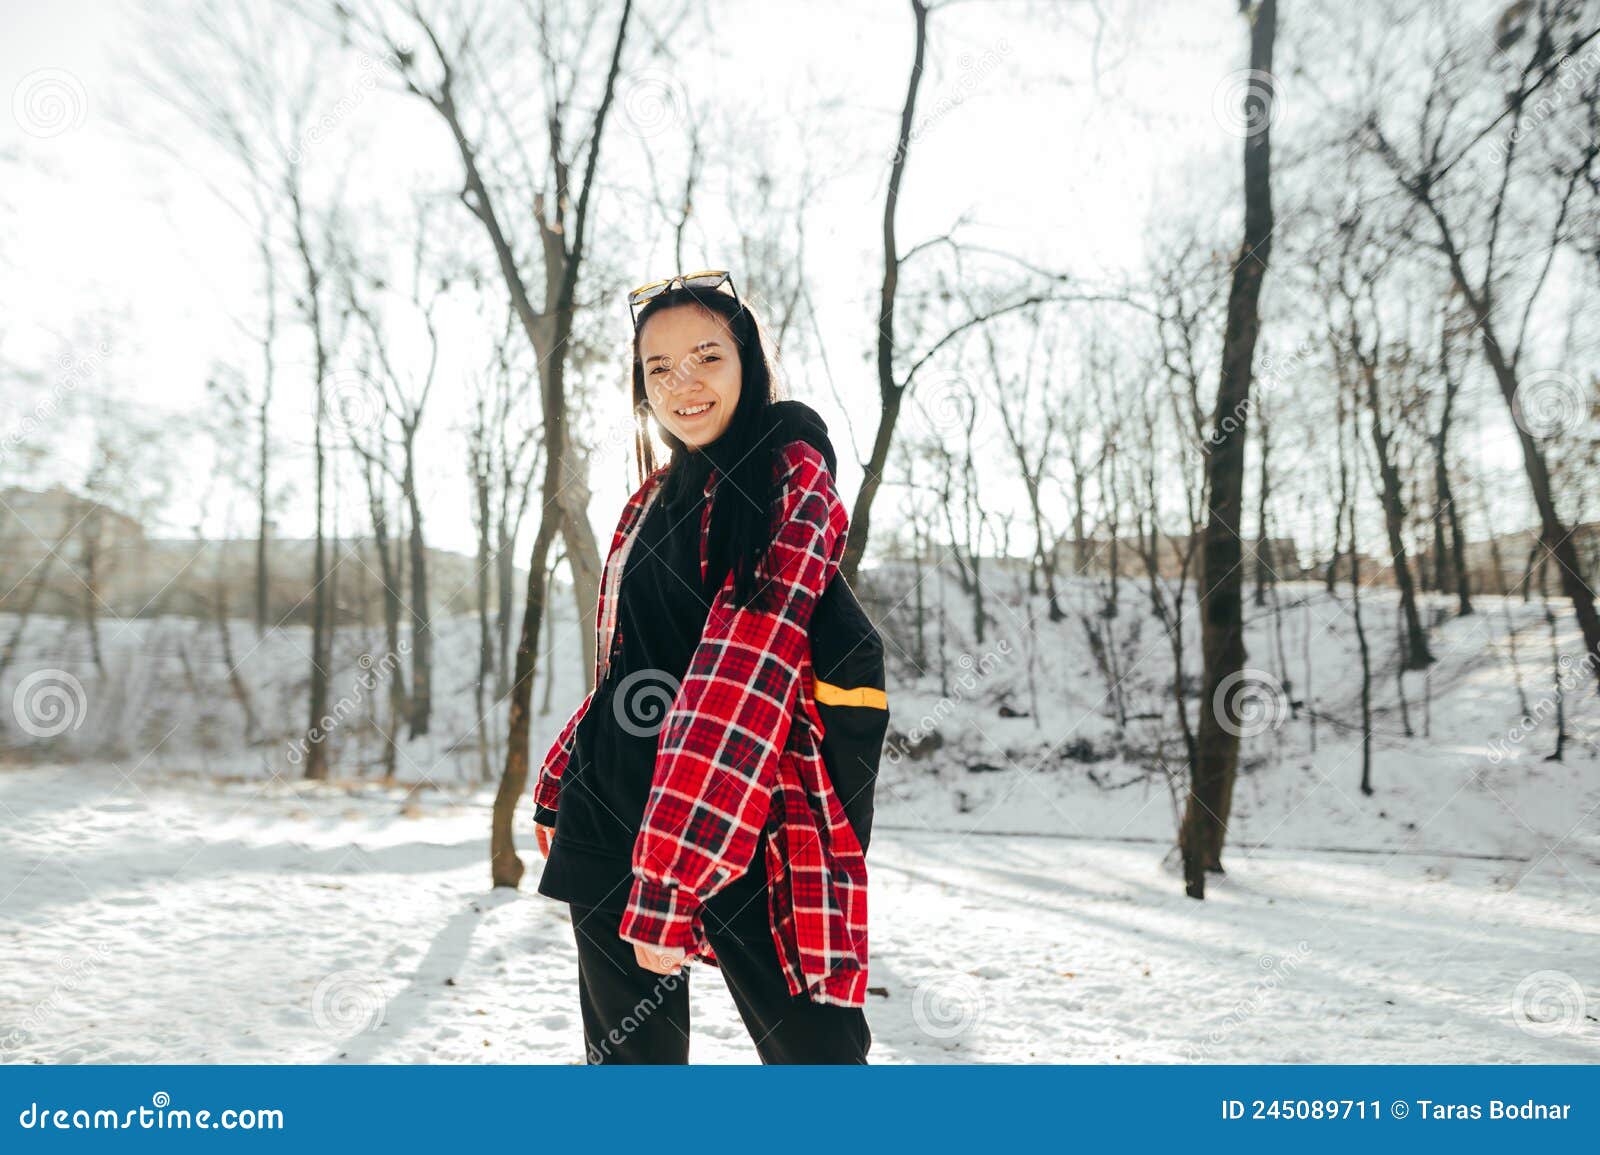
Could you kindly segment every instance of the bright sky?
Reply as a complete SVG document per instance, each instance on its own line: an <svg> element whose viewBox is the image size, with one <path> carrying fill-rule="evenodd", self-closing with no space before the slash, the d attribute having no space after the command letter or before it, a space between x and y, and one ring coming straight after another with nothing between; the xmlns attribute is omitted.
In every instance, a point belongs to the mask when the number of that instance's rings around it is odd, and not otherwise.
<svg viewBox="0 0 1600 1155"><path fill-rule="evenodd" d="M898 225L901 251L971 215L965 238L1101 283L1141 268L1141 243L1156 205L1202 214L1235 184L1239 143L1214 108L1231 75L1244 66L1246 28L1232 4L1145 0L1114 4L1096 58L1093 14L1088 4L968 0L936 13ZM11 156L0 204L18 223L0 243L0 365L50 366L66 341L81 340L82 318L100 311L123 316L118 345L92 386L186 423L202 403L205 377L218 357L252 368L258 359L246 328L258 315L258 273L249 230L208 190L205 178L226 179L227 163L193 134L172 134L169 117L130 81L127 61L141 52L132 7L82 0L40 4L1 0L0 81L13 99L45 69L66 103L70 128L45 138L21 131L16 111L0 125L0 155ZM881 267L880 226L885 178L913 44L909 4L714 3L714 43L694 30L684 66L644 58L638 39L619 103L647 99L649 85L669 84L676 98L766 117L789 109L821 144L812 160L837 173L811 211L807 262L832 376L854 419L858 459L866 454L876 409L872 320ZM352 197L382 200L423 173L436 173L432 186L453 189L460 178L450 143L433 114L407 95L369 91L318 147L334 157L359 152ZM465 552L473 547L460 427L467 407L462 375L480 360L486 318L456 316L447 323L444 373L422 448L423 483L433 544ZM673 126L651 137L612 129L602 165L617 183L640 189L649 183L641 145L656 147L668 172L682 146ZM309 441L310 374L296 338L287 340L275 425L298 446ZM691 248L685 267L739 267L714 189L700 207L706 245ZM846 424L817 363L796 359L785 366L796 395L817 405L843 443ZM595 523L609 527L624 491L620 458L595 468ZM670 270L670 238L662 226L656 248L610 255L645 280ZM629 205L602 188L597 245ZM310 505L303 488L285 516L282 533L308 533ZM173 146L184 164L120 127L113 113ZM188 532L182 483L165 531ZM618 359L613 412L625 413L625 365ZM1292 129L1297 101L1290 86L1279 123ZM859 466L848 461L842 480L848 500L859 480ZM615 345L626 342L626 313L617 302ZM639 9L656 19L667 6L644 0ZM364 532L364 520L352 515L345 532ZM285 457L279 476L304 470ZM344 479L354 509L356 476ZM198 456L183 469L205 470Z"/></svg>

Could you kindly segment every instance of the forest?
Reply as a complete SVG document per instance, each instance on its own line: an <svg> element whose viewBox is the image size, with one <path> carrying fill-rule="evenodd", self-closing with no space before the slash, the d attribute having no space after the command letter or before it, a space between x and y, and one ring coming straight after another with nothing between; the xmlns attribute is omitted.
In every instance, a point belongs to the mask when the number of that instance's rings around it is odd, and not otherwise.
<svg viewBox="0 0 1600 1155"><path fill-rule="evenodd" d="M1600 923L1600 610L1600 5L1591 0L1210 0L913 0L849 5L686 0L152 0L98 9L92 35L35 13L0 152L0 743L0 909L35 970L0 1049L53 1061L212 1060L482 1061L482 1046L561 1062L570 1028L557 913L535 894L531 788L545 750L592 685L601 570L649 423L631 408L629 289L683 272L728 269L784 387L827 421L851 522L842 568L886 643L891 723L877 784L873 935L885 1056L900 1061L1432 1061L1466 1046L1512 1061L1594 1061L1600 998L1591 959ZM143 939L132 921L177 909L237 920L257 965L295 973L274 1026L237 999L155 1031L199 949L178 924ZM113 995L130 959L157 979L108 1034L63 1007ZM495 982L518 988L479 1026L455 1021ZM707 1054L738 1062L738 1024L723 1006ZM1364 1023L1319 1041L1306 1024L1325 1015Z"/></svg>

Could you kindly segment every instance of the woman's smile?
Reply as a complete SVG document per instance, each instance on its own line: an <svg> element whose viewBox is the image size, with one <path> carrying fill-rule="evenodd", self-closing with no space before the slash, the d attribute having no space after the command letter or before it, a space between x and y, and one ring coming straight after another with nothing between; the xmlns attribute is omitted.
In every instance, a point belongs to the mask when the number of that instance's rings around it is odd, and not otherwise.
<svg viewBox="0 0 1600 1155"><path fill-rule="evenodd" d="M638 338L648 401L659 425L692 452L716 441L727 428L740 401L742 366L737 344L724 318L699 306L680 306L663 310L646 320Z"/></svg>

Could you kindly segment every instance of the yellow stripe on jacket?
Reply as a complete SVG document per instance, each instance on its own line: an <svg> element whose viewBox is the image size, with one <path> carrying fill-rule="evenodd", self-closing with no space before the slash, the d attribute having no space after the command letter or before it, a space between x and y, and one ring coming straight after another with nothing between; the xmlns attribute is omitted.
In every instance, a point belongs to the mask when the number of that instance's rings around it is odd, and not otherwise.
<svg viewBox="0 0 1600 1155"><path fill-rule="evenodd" d="M866 707L887 710L887 699L885 690L869 687L844 688L818 679L814 681L814 697L817 703L826 705Z"/></svg>

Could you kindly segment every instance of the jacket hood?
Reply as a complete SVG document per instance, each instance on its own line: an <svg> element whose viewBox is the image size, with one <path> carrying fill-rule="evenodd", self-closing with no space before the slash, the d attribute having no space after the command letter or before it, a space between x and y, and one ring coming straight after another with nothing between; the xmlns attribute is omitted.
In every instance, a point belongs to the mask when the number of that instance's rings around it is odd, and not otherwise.
<svg viewBox="0 0 1600 1155"><path fill-rule="evenodd" d="M823 457L830 473L837 477L837 455L828 435L826 423L810 406L795 400L773 402L769 407L774 427L778 434L778 446L786 445L795 440L802 440L817 449Z"/></svg>
<svg viewBox="0 0 1600 1155"><path fill-rule="evenodd" d="M796 440L803 441L815 448L822 455L830 473L837 477L837 455L828 435L826 423L811 407L799 401L785 400L770 403L766 408L760 439L775 452ZM726 474L754 450L751 442L736 435L725 434L716 441L693 454L688 454L682 464L685 481L696 493L713 467Z"/></svg>

